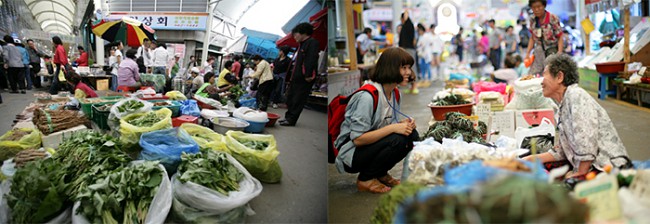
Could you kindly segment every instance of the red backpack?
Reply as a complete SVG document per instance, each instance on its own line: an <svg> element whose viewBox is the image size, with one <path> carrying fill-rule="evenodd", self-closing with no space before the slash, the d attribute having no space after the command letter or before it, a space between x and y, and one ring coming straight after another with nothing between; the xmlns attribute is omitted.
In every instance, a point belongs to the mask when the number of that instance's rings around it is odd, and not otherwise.
<svg viewBox="0 0 650 224"><path fill-rule="evenodd" d="M328 163L334 163L339 151L334 144L340 133L340 128L345 118L346 107L347 107L350 98L355 94L359 92L363 91L367 92L371 94L373 98L373 118L378 105L378 100L379 94L377 89L374 85L370 84L365 84L354 92L349 96L338 95L329 103L328 108ZM398 102L400 101L400 96L399 91L396 87L393 91Z"/></svg>

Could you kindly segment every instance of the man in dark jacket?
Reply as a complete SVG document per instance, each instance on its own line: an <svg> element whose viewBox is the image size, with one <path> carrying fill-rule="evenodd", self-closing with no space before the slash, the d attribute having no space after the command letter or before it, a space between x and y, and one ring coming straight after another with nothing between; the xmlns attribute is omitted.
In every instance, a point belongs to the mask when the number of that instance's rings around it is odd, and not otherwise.
<svg viewBox="0 0 650 224"><path fill-rule="evenodd" d="M33 83L36 88L41 88L41 80L39 76L37 76L41 69L41 57L45 57L45 54L38 50L35 45L34 41L32 39L28 39L27 42L28 46L27 51L29 55L29 64L31 68L31 76Z"/></svg>
<svg viewBox="0 0 650 224"><path fill-rule="evenodd" d="M292 74L288 94L287 104L288 109L283 120L279 121L280 125L285 126L295 126L298 119L308 98L316 76L318 64L318 51L319 45L318 41L310 37L312 36L314 27L308 23L301 23L292 29L292 34L294 38L299 44L294 60L293 66L291 70Z"/></svg>
<svg viewBox="0 0 650 224"><path fill-rule="evenodd" d="M415 36L415 29L413 24L409 16L408 11L405 11L401 14L402 28L399 34L399 46L405 50L417 61L416 56L416 52L415 47L416 43ZM416 94L420 92L416 87L415 80L410 80L411 88L404 92Z"/></svg>
<svg viewBox="0 0 650 224"><path fill-rule="evenodd" d="M279 103L283 102L283 97L285 90L285 82L286 76L291 60L288 55L290 49L286 46L282 46L280 49L278 58L275 59L273 63L274 66L273 71L274 76L275 86L271 99L273 102L273 108L277 110Z"/></svg>

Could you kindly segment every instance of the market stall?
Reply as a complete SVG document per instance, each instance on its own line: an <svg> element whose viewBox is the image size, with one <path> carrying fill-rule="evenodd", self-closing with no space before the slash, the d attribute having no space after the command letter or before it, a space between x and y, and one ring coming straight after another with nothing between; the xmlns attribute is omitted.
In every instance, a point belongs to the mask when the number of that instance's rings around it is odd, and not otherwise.
<svg viewBox="0 0 650 224"><path fill-rule="evenodd" d="M12 130L0 136L0 158L3 162L0 177L0 223L18 223L71 222L92 223L245 222L247 216L252 214L249 202L261 194L263 183L278 183L283 175L277 159L279 152L275 137L264 133L264 126L273 126L269 119L270 114L245 107L234 108L208 98L195 97L213 109L201 109L195 100L188 100L180 92L172 91L165 94L149 94L152 90L118 94L111 91L100 91L100 95L118 95L94 98L76 99L69 94L51 95L43 92L35 95L36 100L17 116ZM239 97L226 100L238 101Z"/></svg>

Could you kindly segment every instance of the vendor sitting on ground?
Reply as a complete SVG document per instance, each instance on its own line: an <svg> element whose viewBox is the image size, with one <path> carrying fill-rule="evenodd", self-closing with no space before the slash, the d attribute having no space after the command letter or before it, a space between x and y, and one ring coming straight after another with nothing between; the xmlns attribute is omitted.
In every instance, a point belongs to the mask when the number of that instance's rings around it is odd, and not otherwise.
<svg viewBox="0 0 650 224"><path fill-rule="evenodd" d="M220 74L219 75L217 83L218 88L227 90L229 89L238 83L236 76L231 73L232 65L233 65L233 61L229 61L225 62L224 67Z"/></svg>
<svg viewBox="0 0 650 224"><path fill-rule="evenodd" d="M410 67L414 64L414 58L402 48L395 47L386 49L377 61L375 69L370 74L370 85L374 85L378 92L377 108L373 112L373 96L368 92L362 91L351 96L344 115L345 119L341 125L340 133L334 144L340 150L336 158L336 167L339 172L359 173L357 185L359 191L369 191L375 193L386 193L401 182L387 173L413 149L413 142L419 138L414 120L407 117L400 121L398 115L403 114L399 112L400 104L397 100L393 90L399 85L406 86L410 77L415 78Z"/></svg>
<svg viewBox="0 0 650 224"><path fill-rule="evenodd" d="M209 72L204 75L204 84L199 88L195 94L196 95L207 98L211 98L218 101L221 99L221 96L229 95L230 94L225 92L227 90L216 87L215 82L215 77L214 73L210 72Z"/></svg>
<svg viewBox="0 0 650 224"><path fill-rule="evenodd" d="M74 91L74 97L77 99L89 98L93 98L98 97L98 96L94 90L92 89L87 85L81 81L81 76L71 71L66 79L69 84L73 87Z"/></svg>
<svg viewBox="0 0 650 224"><path fill-rule="evenodd" d="M617 132L605 109L600 106L593 97L578 85L579 78L576 64L571 57L565 54L556 54L546 59L542 85L544 96L553 99L559 106L557 121L557 125L559 132L559 143L555 149L537 155L525 157L526 160L531 161L535 158L539 159L542 163L566 161L573 167L572 171L566 174L565 178L580 177L593 170L602 171L606 165L611 164L616 168L626 164L627 153Z"/></svg>
<svg viewBox="0 0 650 224"><path fill-rule="evenodd" d="M492 73L491 72L491 77L494 82L497 83L506 83L509 85L513 85L515 80L519 77L518 73L517 72L514 68L515 68L516 64L515 58L513 56L509 55L510 56L506 56L505 61L504 63L506 68L502 68L497 70Z"/></svg>

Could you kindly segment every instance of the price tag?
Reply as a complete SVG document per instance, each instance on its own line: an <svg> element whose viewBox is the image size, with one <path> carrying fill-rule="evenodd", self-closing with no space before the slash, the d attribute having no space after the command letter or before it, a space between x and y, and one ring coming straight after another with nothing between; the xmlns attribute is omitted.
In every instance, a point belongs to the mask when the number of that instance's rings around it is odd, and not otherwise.
<svg viewBox="0 0 650 224"><path fill-rule="evenodd" d="M589 207L590 220L595 221L602 221L619 219L622 217L621 208L618 196L618 183L616 177L608 175L604 176L600 176L592 180L579 183L575 188L575 194L578 199L585 201Z"/></svg>

